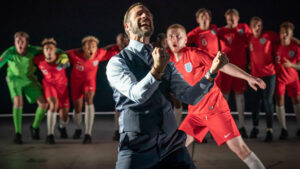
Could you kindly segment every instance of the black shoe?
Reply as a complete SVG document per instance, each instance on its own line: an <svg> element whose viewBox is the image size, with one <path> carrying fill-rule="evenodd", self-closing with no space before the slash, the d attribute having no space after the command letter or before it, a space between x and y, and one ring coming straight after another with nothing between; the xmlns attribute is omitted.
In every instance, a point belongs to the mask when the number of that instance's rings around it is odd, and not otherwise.
<svg viewBox="0 0 300 169"><path fill-rule="evenodd" d="M267 131L266 136L264 142L273 142L273 133L271 131Z"/></svg>
<svg viewBox="0 0 300 169"><path fill-rule="evenodd" d="M54 135L50 134L52 135L48 135L46 139L46 143L49 144L55 144Z"/></svg>
<svg viewBox="0 0 300 169"><path fill-rule="evenodd" d="M58 130L60 133L60 138L65 139L69 138L68 137L67 130L66 132L66 127L61 128L58 124Z"/></svg>
<svg viewBox="0 0 300 169"><path fill-rule="evenodd" d="M257 136L259 132L260 131L256 128L254 128L251 130L250 137L251 138L257 138Z"/></svg>
<svg viewBox="0 0 300 169"><path fill-rule="evenodd" d="M119 141L120 137L119 131L117 129L114 134L113 139L115 141Z"/></svg>
<svg viewBox="0 0 300 169"><path fill-rule="evenodd" d="M203 144L208 143L207 139L205 138L204 138L201 143Z"/></svg>
<svg viewBox="0 0 300 169"><path fill-rule="evenodd" d="M297 136L300 137L300 129L298 129L296 133Z"/></svg>
<svg viewBox="0 0 300 169"><path fill-rule="evenodd" d="M81 129L76 129L73 136L73 139L80 139L82 131Z"/></svg>
<svg viewBox="0 0 300 169"><path fill-rule="evenodd" d="M40 138L39 131L40 133L39 128L36 129L31 126L30 127L30 132L33 140L40 140Z"/></svg>
<svg viewBox="0 0 300 169"><path fill-rule="evenodd" d="M246 130L243 126L242 128L239 129L239 131L242 137L243 138L247 139L248 137Z"/></svg>
<svg viewBox="0 0 300 169"><path fill-rule="evenodd" d="M19 133L17 133L15 134L14 143L17 144L23 144L22 137L23 136Z"/></svg>
<svg viewBox="0 0 300 169"><path fill-rule="evenodd" d="M90 144L92 141L91 136L87 134L85 134L84 139L82 143L85 144Z"/></svg>
<svg viewBox="0 0 300 169"><path fill-rule="evenodd" d="M288 138L288 134L287 130L282 128L281 133L279 139L282 140L286 140Z"/></svg>

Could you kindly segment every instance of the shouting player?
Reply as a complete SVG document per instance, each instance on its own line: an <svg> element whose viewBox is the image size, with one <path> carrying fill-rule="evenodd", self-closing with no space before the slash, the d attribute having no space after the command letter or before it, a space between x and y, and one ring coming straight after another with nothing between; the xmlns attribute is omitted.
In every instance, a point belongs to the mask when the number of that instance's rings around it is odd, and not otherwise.
<svg viewBox="0 0 300 169"><path fill-rule="evenodd" d="M214 139L219 146L227 142L228 147L242 160L247 164L250 169L260 169L265 168L258 158L248 147L243 140L230 113L229 107L218 86L215 84L208 94L195 106L189 104L188 111L188 115L179 127L179 130L183 130L187 135L186 146L193 142L194 138L198 141L202 142L203 139L209 130ZM195 85L199 79L205 76L207 71L209 71L213 61L211 56L206 51L191 47L186 47L187 38L185 29L182 25L174 24L167 29L167 37L168 45L171 51L171 61L173 61L179 73L181 73L184 79L191 85ZM236 66L229 63L219 70L232 76L246 80L251 87L256 90L258 88L254 85L258 85L261 88L265 88L265 83L260 79L252 76ZM216 57L218 57L225 54L219 52ZM216 77L218 73L211 75L211 77Z"/></svg>
<svg viewBox="0 0 300 169"><path fill-rule="evenodd" d="M22 93L24 93L29 103L33 103L37 102L38 106L35 113L35 117L32 125L30 125L30 129L32 137L35 141L40 139L39 132L39 127L40 123L44 117L47 110L47 103L43 95L40 83L38 82L37 78L34 74L36 68L33 62L35 55L42 52L41 48L35 46L29 45L29 35L24 32L16 32L14 36L14 46L9 48L1 55L0 60L0 68L4 66L5 63L8 63L7 74L6 78L9 90L13 104L13 118L15 130L15 137L14 142L17 144L22 144L22 122L23 102L23 98Z"/></svg>
<svg viewBox="0 0 300 169"><path fill-rule="evenodd" d="M75 49L67 51L68 55L70 59L70 63L73 65L71 73L71 96L73 103L74 107L73 116L73 120L77 127L73 136L74 140L80 138L81 134L81 125L82 117L81 113L83 105L83 98L85 101L85 134L83 144L91 143L92 128L94 121L94 115L95 111L93 101L96 89L96 78L99 62L104 60L106 54L106 50L98 48L99 41L96 37L92 36L87 36L82 39L82 47L79 49Z"/></svg>

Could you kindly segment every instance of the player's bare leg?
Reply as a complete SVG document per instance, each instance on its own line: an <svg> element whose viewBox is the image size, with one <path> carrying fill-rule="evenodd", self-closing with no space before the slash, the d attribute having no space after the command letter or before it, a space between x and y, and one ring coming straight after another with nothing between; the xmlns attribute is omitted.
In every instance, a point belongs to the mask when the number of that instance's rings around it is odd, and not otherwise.
<svg viewBox="0 0 300 169"><path fill-rule="evenodd" d="M75 139L79 139L81 135L82 131L82 125L81 127L82 119L82 115L81 113L83 105L83 98L80 98L76 100L73 100L74 109L73 114L73 122L74 122L76 127L73 137Z"/></svg>
<svg viewBox="0 0 300 169"><path fill-rule="evenodd" d="M284 104L284 96L282 95L277 95L276 98L276 112L278 120L282 128L280 137L278 138L284 140L288 138L288 135L286 123L286 114Z"/></svg>
<svg viewBox="0 0 300 169"><path fill-rule="evenodd" d="M245 143L241 136L240 136L233 138L229 140L226 142L229 148L242 160L243 160L246 165L251 169L265 169L264 165L262 163L259 159L249 148Z"/></svg>
<svg viewBox="0 0 300 169"><path fill-rule="evenodd" d="M91 143L91 139L92 131L94 120L95 109L94 107L93 100L95 93L96 92L88 91L84 93L85 103L85 134L83 142L83 144L86 144Z"/></svg>

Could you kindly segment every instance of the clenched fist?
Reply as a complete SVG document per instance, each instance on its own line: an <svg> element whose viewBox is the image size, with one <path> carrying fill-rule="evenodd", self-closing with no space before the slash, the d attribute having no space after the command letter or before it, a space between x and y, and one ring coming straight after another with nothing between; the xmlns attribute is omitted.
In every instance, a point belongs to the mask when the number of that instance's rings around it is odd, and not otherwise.
<svg viewBox="0 0 300 169"><path fill-rule="evenodd" d="M219 51L214 59L212 63L212 65L210 69L210 73L212 74L216 74L218 71L219 70L225 65L228 63L229 63L229 61L225 53Z"/></svg>
<svg viewBox="0 0 300 169"><path fill-rule="evenodd" d="M151 72L155 77L156 79L160 79L161 76L165 69L165 68L169 61L170 57L170 55L162 48L157 48L157 47L153 50L152 54L153 60L153 66L151 70Z"/></svg>

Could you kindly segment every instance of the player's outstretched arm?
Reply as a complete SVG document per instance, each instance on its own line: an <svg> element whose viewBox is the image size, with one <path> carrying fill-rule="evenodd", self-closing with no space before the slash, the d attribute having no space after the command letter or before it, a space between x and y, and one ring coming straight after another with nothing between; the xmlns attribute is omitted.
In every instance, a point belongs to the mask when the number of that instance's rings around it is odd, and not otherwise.
<svg viewBox="0 0 300 169"><path fill-rule="evenodd" d="M243 70L233 64L229 63L228 64L224 66L221 70L223 72L234 77L235 77L246 80L252 89L253 88L254 90L258 90L257 89L256 85L260 87L258 88L265 89L266 85L262 79L255 77L249 74Z"/></svg>

